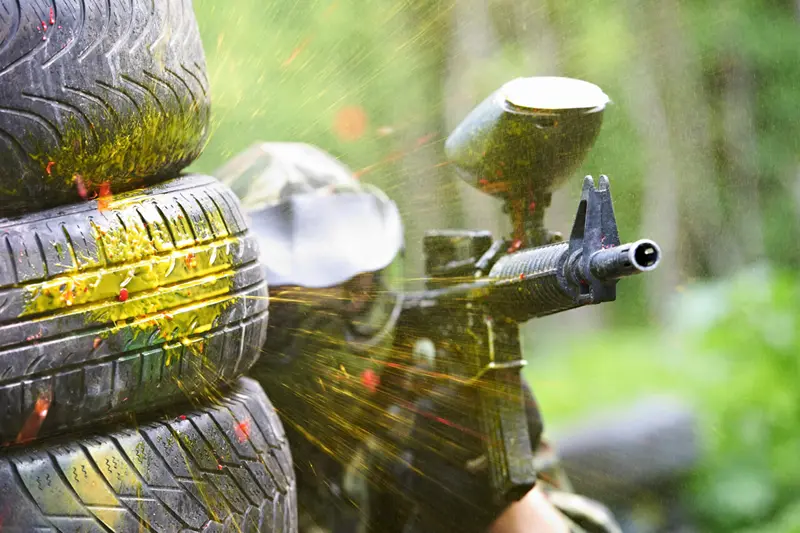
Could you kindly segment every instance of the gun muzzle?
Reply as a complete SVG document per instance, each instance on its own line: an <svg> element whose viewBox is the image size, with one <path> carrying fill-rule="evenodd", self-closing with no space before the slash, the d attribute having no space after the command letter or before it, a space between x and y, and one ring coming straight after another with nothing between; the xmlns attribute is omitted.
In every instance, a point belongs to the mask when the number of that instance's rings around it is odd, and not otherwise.
<svg viewBox="0 0 800 533"><path fill-rule="evenodd" d="M616 284L619 279L655 269L660 261L660 249L654 241L645 239L597 251L586 258L583 252L572 253L567 242L525 250L504 257L496 263L489 274L491 288L486 292L488 300L505 315L520 322L585 305L596 304L614 300Z"/></svg>
<svg viewBox="0 0 800 533"><path fill-rule="evenodd" d="M654 270L660 261L661 252L657 244L649 239L643 239L636 242L598 251L590 258L589 263L591 274L598 279L603 281L616 279L644 272Z"/></svg>

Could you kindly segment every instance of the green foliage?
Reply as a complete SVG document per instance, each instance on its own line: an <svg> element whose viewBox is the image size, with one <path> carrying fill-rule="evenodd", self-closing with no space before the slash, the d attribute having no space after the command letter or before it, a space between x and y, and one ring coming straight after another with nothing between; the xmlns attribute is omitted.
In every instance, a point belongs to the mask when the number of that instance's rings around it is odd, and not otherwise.
<svg viewBox="0 0 800 533"><path fill-rule="evenodd" d="M725 311L703 332L699 345L701 352L722 359L728 366L724 386L706 390L705 408L717 418L706 436L710 447L717 452L709 456L704 468L706 475L698 484L698 497L707 519L722 531L744 523L760 523L795 499L800 489L800 391L797 386L800 369L797 356L800 343L797 333L800 322L800 309L797 305L800 289L796 276L778 273L766 277L760 273L742 276L731 283L719 304ZM781 531L797 531L800 521L793 521L790 528ZM785 521L798 514L794 512L779 519Z"/></svg>
<svg viewBox="0 0 800 533"><path fill-rule="evenodd" d="M689 400L699 412L701 437L705 451L692 487L695 510L706 531L721 532L739 531L792 533L800 529L800 416L800 363L797 355L800 351L800 306L800 281L795 274L753 269L727 281L694 287L678 300L671 325L665 331L640 331L608 333L546 348L549 358L532 364L529 375L549 423L557 425L575 419L598 408L624 405L634 398L660 392L674 394Z"/></svg>
<svg viewBox="0 0 800 533"><path fill-rule="evenodd" d="M382 134L389 129L399 136L411 125L436 122L438 99L428 98L438 83L436 71L441 45L437 28L446 19L431 11L427 2L411 2L394 6L384 2L338 2L320 1L262 2L254 0L238 0L235 8L216 2L201 2L195 5L206 50L212 88L214 136L195 168L209 173L227 158L258 140L306 142L320 146L335 155L343 157L351 168L360 169L381 161L399 147L392 134ZM365 133L359 139L349 140L335 133L336 114L349 107L362 109L367 120Z"/></svg>

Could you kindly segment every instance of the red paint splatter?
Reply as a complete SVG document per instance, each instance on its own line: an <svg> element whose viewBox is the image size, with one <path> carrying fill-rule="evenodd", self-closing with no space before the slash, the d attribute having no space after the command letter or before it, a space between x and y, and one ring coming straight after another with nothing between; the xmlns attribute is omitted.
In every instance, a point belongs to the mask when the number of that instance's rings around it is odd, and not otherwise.
<svg viewBox="0 0 800 533"><path fill-rule="evenodd" d="M63 287L63 290L61 294L61 299L68 307L73 305L73 300L75 295L74 288L70 287Z"/></svg>
<svg viewBox="0 0 800 533"><path fill-rule="evenodd" d="M408 410L425 417L456 429L464 433L470 434L482 440L486 439L485 434L483 434L444 418L435 415L427 411L419 409L414 405L410 403L403 402Z"/></svg>
<svg viewBox="0 0 800 533"><path fill-rule="evenodd" d="M47 415L51 401L48 394L37 399L32 412L21 429L17 437L16 442L21 443L27 442L35 438L39 431Z"/></svg>
<svg viewBox="0 0 800 533"><path fill-rule="evenodd" d="M100 212L107 210L111 201L111 191L109 182L104 182L99 185L98 194L98 202L97 207Z"/></svg>
<svg viewBox="0 0 800 533"><path fill-rule="evenodd" d="M196 267L197 265L196 257L194 253L188 253L186 257L185 258L185 263L187 268L191 269Z"/></svg>
<svg viewBox="0 0 800 533"><path fill-rule="evenodd" d="M186 415L179 415L179 419L181 420L185 420L187 419Z"/></svg>
<svg viewBox="0 0 800 533"><path fill-rule="evenodd" d="M49 21L51 25L54 25L55 23L55 18L54 9L52 8L50 8L49 13Z"/></svg>
<svg viewBox="0 0 800 533"><path fill-rule="evenodd" d="M43 21L41 21L41 26L43 31L47 31L47 26L45 22Z"/></svg>
<svg viewBox="0 0 800 533"><path fill-rule="evenodd" d="M73 178L78 194L82 199L86 200L88 197L88 192L85 184L80 174L74 174Z"/></svg>
<svg viewBox="0 0 800 533"><path fill-rule="evenodd" d="M519 250L522 245L522 241L519 239L515 239L512 243L508 250L509 253L512 252Z"/></svg>
<svg viewBox="0 0 800 533"><path fill-rule="evenodd" d="M96 350L100 345L102 341L102 339L98 337L96 337L93 342L93 349L95 349Z"/></svg>
<svg viewBox="0 0 800 533"><path fill-rule="evenodd" d="M526 276L523 272L522 274L519 275L519 279L522 280L524 280Z"/></svg>
<svg viewBox="0 0 800 533"><path fill-rule="evenodd" d="M218 469L219 470L223 470L223 465L219 464L217 465Z"/></svg>
<svg viewBox="0 0 800 533"><path fill-rule="evenodd" d="M348 106L340 110L335 116L333 129L335 134L344 141L355 141L362 137L367 127L367 117L365 112L361 106Z"/></svg>
<svg viewBox="0 0 800 533"><path fill-rule="evenodd" d="M118 299L120 302L124 302L128 299L129 293L128 295L128 290L125 288L121 288L119 292Z"/></svg>
<svg viewBox="0 0 800 533"><path fill-rule="evenodd" d="M361 383L364 387L368 389L370 393L375 393L380 383L380 377L371 369L367 369L361 373Z"/></svg>
<svg viewBox="0 0 800 533"><path fill-rule="evenodd" d="M46 169L45 169L48 175L52 175L52 168L55 164L55 162L50 160L46 166Z"/></svg>
<svg viewBox="0 0 800 533"><path fill-rule="evenodd" d="M234 425L234 431L236 436L240 443L243 443L249 440L250 434L250 420L246 420L240 423Z"/></svg>

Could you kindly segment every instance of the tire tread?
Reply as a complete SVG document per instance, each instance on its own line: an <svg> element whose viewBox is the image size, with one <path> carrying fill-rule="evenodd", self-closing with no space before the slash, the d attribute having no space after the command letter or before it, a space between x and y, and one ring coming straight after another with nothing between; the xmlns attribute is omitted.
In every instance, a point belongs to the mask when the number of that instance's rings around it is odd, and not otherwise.
<svg viewBox="0 0 800 533"><path fill-rule="evenodd" d="M0 369L0 398L8 402L9 409L0 409L0 442L12 441L41 395L49 396L52 404L42 432L50 433L75 424L84 424L156 407L173 399L203 393L229 382L246 372L258 357L266 333L267 295L255 241L236 216L240 208L231 191L208 176L186 176L119 200L119 204L100 212L95 201L0 221ZM228 248L230 264L218 274L231 282L230 292L208 298L202 296L178 306L158 301L159 313L187 313L197 305L220 308L217 325L196 334L189 330L176 339L151 338L145 342L138 337L121 340L131 326L116 327L100 315L90 315L98 304L109 310L119 305L116 300L94 299L68 307L62 306L32 313L24 311L37 287L47 287L88 275L111 275L139 264L170 260L175 264L196 249L212 254ZM116 232L136 235L138 251L117 256L105 246L101 231ZM176 278L166 277L153 286L155 291L179 291L203 279L211 271L188 272Z"/></svg>
<svg viewBox="0 0 800 533"><path fill-rule="evenodd" d="M151 422L140 427L116 430L110 434L94 434L27 449L13 449L0 456L0 474L0 484L11 505L9 518L4 525L4 531L101 531L117 533L132 531L180 531L189 532L232 531L291 533L296 531L295 482L293 470L281 466L292 462L287 440L278 418L258 416L258 412L275 412L260 386L251 379L242 378L235 389L220 402L199 407L188 413ZM247 434L237 433L234 426L247 423ZM269 444L265 434L276 436L275 445ZM229 423L227 427L219 422L221 417Z"/></svg>
<svg viewBox="0 0 800 533"><path fill-rule="evenodd" d="M204 51L190 0L159 2L152 0L0 0L0 103L0 187L13 192L13 197L0 208L7 213L20 213L31 207L44 208L79 200L78 194L70 180L75 173L82 174L96 186L102 173L99 167L56 169L60 180L48 180L41 158L58 151L68 130L75 129L86 141L85 149L90 151L107 141L97 135L101 131L115 135L123 125L144 118L144 110L152 108L164 117L174 115L188 120L195 135L177 150L172 160L162 160L150 169L150 175L120 175L112 180L112 189L121 192L175 175L197 157L208 133L209 103ZM176 76L176 72L189 71L187 64L200 71L200 75ZM54 24L50 23L52 9Z"/></svg>

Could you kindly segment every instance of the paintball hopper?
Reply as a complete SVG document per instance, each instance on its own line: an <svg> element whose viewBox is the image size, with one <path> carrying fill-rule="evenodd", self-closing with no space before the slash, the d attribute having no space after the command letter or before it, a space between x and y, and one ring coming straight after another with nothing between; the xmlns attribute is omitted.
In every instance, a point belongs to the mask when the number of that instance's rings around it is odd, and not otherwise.
<svg viewBox="0 0 800 533"><path fill-rule="evenodd" d="M509 194L524 191L525 195L545 194L562 184L581 164L594 143L602 123L603 112L610 99L598 86L581 80L559 77L531 77L513 79L488 97L469 114L446 140L445 149L447 159L452 162L461 178L471 185L491 195L507 198Z"/></svg>

